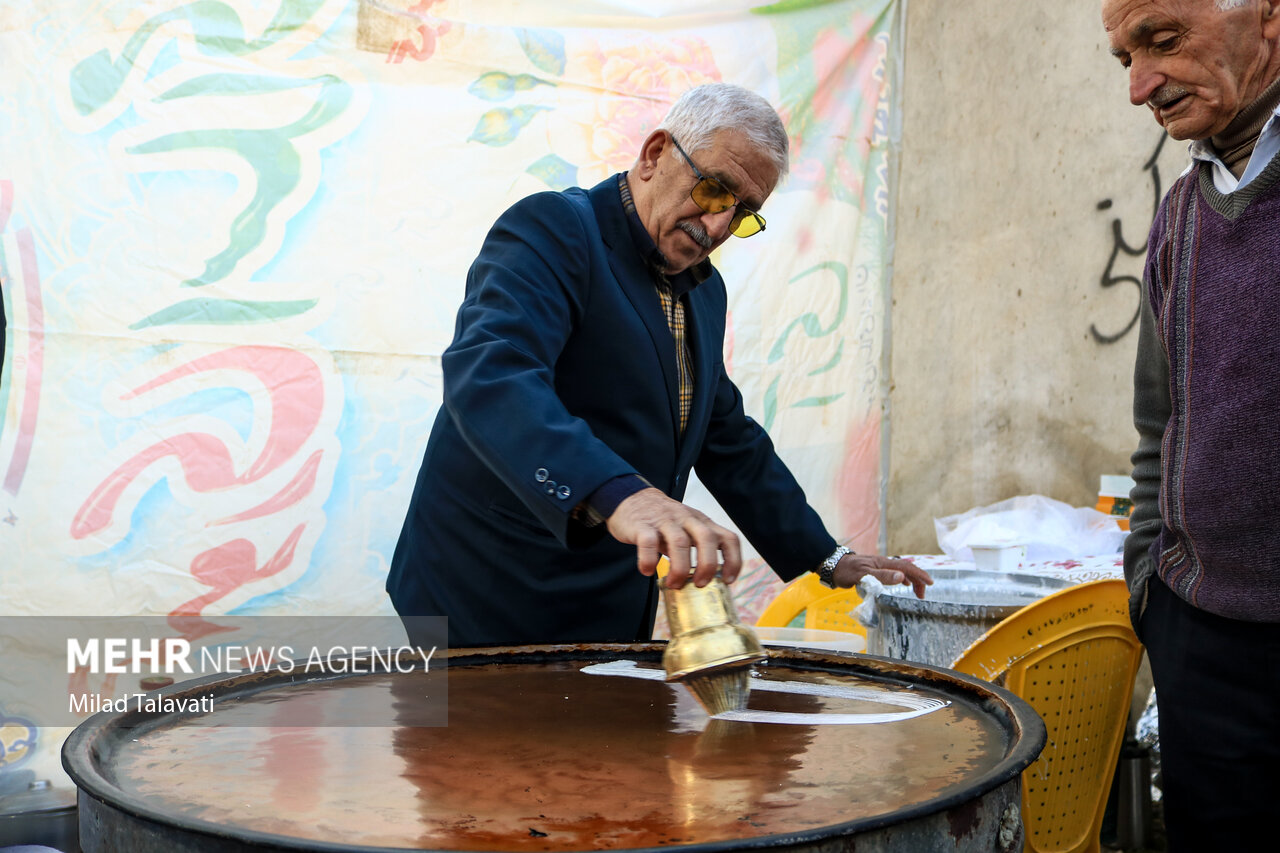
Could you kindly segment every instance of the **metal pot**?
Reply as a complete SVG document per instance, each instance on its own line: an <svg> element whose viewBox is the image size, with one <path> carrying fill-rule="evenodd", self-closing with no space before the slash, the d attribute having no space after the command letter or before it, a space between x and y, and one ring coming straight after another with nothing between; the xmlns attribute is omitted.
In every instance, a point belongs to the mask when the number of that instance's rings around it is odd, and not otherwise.
<svg viewBox="0 0 1280 853"><path fill-rule="evenodd" d="M1009 692L954 672L865 657L782 649L758 667L751 706L759 713L805 718L792 724L709 718L680 685L664 682L661 643L632 646L559 646L456 650L447 655L448 726L314 727L332 705L383 705L400 713L428 699L420 672L313 678L308 673L240 675L167 689L199 689L216 697L212 713L145 718L134 712L98 714L75 730L64 746L64 766L80 788L81 842L88 853L123 849L137 853L418 849L492 851L682 850L686 853L868 851L1021 851L1020 776L1045 744L1045 726L1029 705ZM917 707L892 719L838 725L822 716L876 716L893 707Z"/></svg>
<svg viewBox="0 0 1280 853"><path fill-rule="evenodd" d="M859 619L868 629L867 651L871 654L937 666L947 667L971 644L992 627L1022 607L1073 583L1049 577L958 568L931 570L935 583L926 589L926 599L917 599L909 586L886 587L868 575L858 584L864 603L856 611Z"/></svg>
<svg viewBox="0 0 1280 853"><path fill-rule="evenodd" d="M78 850L76 791L63 787L54 787L46 780L38 780L30 770L6 771L0 768L0 783L11 783L0 787L0 849L9 849L9 845L44 845L62 850Z"/></svg>

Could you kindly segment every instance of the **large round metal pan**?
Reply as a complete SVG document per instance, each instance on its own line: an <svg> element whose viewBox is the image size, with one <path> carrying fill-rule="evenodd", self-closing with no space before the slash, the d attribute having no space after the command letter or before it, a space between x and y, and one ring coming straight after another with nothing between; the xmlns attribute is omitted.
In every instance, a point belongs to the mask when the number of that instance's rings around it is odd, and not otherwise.
<svg viewBox="0 0 1280 853"><path fill-rule="evenodd" d="M221 677L179 684L161 693L173 697L214 694L212 712L147 715L132 711L98 714L79 726L64 745L63 764L79 788L81 842L85 851L379 851L408 849L521 851L666 850L706 853L734 850L817 851L1021 850L1019 777L1045 744L1044 724L1027 704L1008 692L950 671L867 656L780 648L755 669L746 719L708 718L682 686L661 680L662 643L635 645L553 646L453 650L447 657L448 724L430 728L409 712L424 703L424 673L376 673L334 678L301 671ZM404 714L405 724L336 727L319 724L332 703Z"/></svg>

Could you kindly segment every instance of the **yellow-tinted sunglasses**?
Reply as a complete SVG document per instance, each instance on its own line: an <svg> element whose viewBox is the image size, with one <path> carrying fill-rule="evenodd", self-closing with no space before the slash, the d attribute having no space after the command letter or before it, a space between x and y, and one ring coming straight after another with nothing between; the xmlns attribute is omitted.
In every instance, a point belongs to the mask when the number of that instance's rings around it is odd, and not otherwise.
<svg viewBox="0 0 1280 853"><path fill-rule="evenodd" d="M672 142L699 179L690 192L691 199L704 211L711 214L717 214L730 208L737 207L730 224L730 232L737 237L745 238L765 230L766 224L764 218L741 203L737 196L716 179L703 174L675 138L671 136Z"/></svg>

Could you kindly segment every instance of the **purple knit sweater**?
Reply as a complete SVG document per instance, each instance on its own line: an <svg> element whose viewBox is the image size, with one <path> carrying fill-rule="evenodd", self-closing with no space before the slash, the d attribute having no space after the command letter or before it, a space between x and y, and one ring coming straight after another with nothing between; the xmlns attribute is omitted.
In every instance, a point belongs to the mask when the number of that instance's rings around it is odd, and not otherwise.
<svg viewBox="0 0 1280 853"><path fill-rule="evenodd" d="M1214 187L1210 168L1201 162L1172 186L1153 224L1145 277L1157 335L1168 364L1168 417L1159 451L1159 490L1160 528L1149 551L1157 575L1186 602L1219 615L1250 621L1280 622L1280 159L1277 155L1262 174L1243 189L1225 196Z"/></svg>

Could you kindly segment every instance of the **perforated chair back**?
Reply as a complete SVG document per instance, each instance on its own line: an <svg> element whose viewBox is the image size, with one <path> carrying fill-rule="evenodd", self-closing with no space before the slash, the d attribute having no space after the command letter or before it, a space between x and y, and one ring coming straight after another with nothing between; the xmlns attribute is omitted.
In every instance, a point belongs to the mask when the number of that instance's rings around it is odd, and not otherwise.
<svg viewBox="0 0 1280 853"><path fill-rule="evenodd" d="M851 612L863 601L856 588L849 588L832 591L810 603L805 611L804 628L851 633L866 637L866 628Z"/></svg>
<svg viewBox="0 0 1280 853"><path fill-rule="evenodd" d="M1022 810L1026 833L1025 851L1040 853L1079 853L1100 850L1099 832L1125 729L1132 690L1142 651L1128 616L1128 592L1123 580L1109 579L1067 588L1026 606L996 625L966 649L951 666L958 671L1002 685L1031 704L1047 724L1048 740L1039 758L1023 772Z"/></svg>
<svg viewBox="0 0 1280 853"><path fill-rule="evenodd" d="M804 611L810 603L832 591L820 583L816 574L807 572L786 585L776 597L766 607L758 618L756 624L762 627L788 627Z"/></svg>

